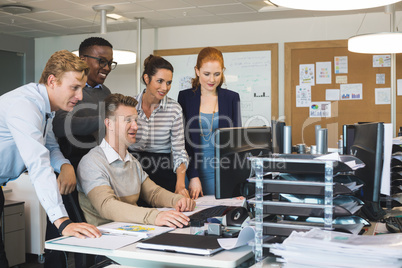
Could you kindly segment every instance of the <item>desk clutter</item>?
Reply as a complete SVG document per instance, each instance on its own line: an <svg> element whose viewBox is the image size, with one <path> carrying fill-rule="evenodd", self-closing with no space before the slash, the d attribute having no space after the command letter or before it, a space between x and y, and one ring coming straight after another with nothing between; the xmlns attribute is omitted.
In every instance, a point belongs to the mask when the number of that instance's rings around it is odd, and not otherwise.
<svg viewBox="0 0 402 268"><path fill-rule="evenodd" d="M307 232L294 232L280 244L269 244L270 252L278 256L277 261L282 263L286 266L293 267L380 267L397 268L402 267L402 257L401 259L402 245L400 242L402 239L402 234L392 235L386 234L378 236L361 236L349 234L341 232L331 232L318 229L313 229Z"/></svg>
<svg viewBox="0 0 402 268"><path fill-rule="evenodd" d="M112 222L98 226L103 235L99 238L95 239L81 239L74 237L61 237L46 242L46 245L53 247L64 246L74 246L107 250L116 250L130 245L135 243L136 248L142 249L155 250L176 253L182 253L208 256L223 250L228 250L243 246L254 239L255 233L253 227L247 226L250 218L247 210L242 207L244 200L230 199L223 199L217 200L212 196L205 196L197 199L195 212L185 212L191 219L189 226L175 229L169 227L120 222ZM163 208L159 210L167 210Z"/></svg>

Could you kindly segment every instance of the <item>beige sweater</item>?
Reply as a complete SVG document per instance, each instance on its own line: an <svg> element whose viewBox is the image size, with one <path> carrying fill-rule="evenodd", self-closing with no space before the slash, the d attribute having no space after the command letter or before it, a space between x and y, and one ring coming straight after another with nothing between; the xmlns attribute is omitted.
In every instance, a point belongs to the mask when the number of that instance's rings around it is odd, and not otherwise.
<svg viewBox="0 0 402 268"><path fill-rule="evenodd" d="M104 140L101 145L94 148L82 159L78 167L77 174L77 183L79 194L79 202L87 222L96 226L114 221L140 223L141 224L154 224L156 217L160 211L154 208L137 207L137 202L140 197L153 207L173 207L183 196L172 193L155 184L142 169L139 163L132 155L127 152L126 158L122 161L117 154Z"/></svg>

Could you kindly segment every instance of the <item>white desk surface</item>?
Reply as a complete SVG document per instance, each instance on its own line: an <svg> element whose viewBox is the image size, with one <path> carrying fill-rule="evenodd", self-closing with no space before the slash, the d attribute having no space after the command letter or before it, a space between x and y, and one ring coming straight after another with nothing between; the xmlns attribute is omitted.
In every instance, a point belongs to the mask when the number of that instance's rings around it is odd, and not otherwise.
<svg viewBox="0 0 402 268"><path fill-rule="evenodd" d="M45 248L50 249L72 252L76 252L106 256L122 265L140 267L224 267L235 267L253 257L252 248L249 246L245 246L231 250L225 250L211 256L202 256L186 254L174 253L142 249L136 248L136 244L132 244L116 250L107 250L94 248L65 245L50 243L45 242ZM189 228L184 229L178 229L172 232L184 233L189 233Z"/></svg>

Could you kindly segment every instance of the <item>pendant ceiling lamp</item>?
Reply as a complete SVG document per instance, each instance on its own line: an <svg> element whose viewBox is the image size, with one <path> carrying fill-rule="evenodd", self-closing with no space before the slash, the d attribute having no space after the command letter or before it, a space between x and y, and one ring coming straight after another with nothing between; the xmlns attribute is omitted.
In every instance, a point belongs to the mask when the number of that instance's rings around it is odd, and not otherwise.
<svg viewBox="0 0 402 268"><path fill-rule="evenodd" d="M337 1L331 0L270 0L270 2L276 5L289 8L305 10L326 11L339 11L348 10L365 9L378 7L392 4L401 1L399 0L335 0Z"/></svg>
<svg viewBox="0 0 402 268"><path fill-rule="evenodd" d="M386 32L382 33L378 33L366 34L359 35L349 38L348 43L348 50L352 52L360 53L379 54L398 53L402 53L402 33L398 32Z"/></svg>
<svg viewBox="0 0 402 268"><path fill-rule="evenodd" d="M113 49L113 60L117 62L118 65L131 64L135 63L136 61L136 54L134 51L117 49ZM107 32L107 16L106 18L107 12L114 11L114 6L108 5L96 5L92 7L94 11L99 12L100 12L100 19L101 25L100 33L102 34L106 34ZM78 55L78 51L72 51L77 55Z"/></svg>

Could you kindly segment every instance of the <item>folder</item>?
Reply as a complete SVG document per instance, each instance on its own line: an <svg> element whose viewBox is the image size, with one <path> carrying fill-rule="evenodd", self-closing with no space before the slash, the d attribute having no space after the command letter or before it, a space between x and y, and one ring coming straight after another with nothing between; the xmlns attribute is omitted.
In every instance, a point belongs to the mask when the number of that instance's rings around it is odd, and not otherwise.
<svg viewBox="0 0 402 268"><path fill-rule="evenodd" d="M149 238L137 244L138 248L164 251L168 252L181 253L193 254L200 255L211 255L224 249L222 248L217 241L218 237L216 236L203 236L186 234L170 233L163 233L163 234Z"/></svg>

